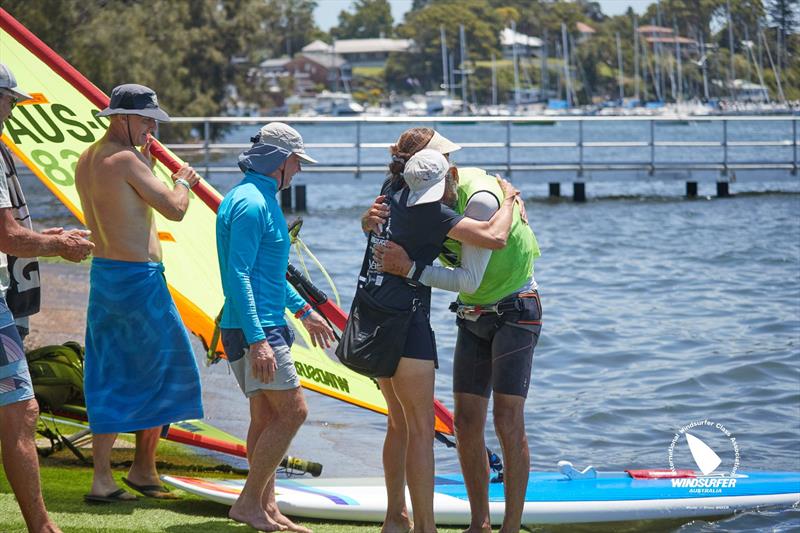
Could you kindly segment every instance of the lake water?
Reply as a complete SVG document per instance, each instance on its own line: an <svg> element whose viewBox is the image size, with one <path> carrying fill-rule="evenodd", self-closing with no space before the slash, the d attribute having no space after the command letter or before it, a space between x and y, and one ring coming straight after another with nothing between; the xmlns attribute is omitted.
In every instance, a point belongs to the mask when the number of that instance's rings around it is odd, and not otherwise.
<svg viewBox="0 0 800 533"><path fill-rule="evenodd" d="M713 424L694 431L722 457L721 471L732 469L734 462L733 436L739 449L740 470L800 470L800 197L796 178L732 183L733 198L713 199L713 184L701 185L699 200L684 200L682 182L654 180L620 185L613 182L592 184L587 204L547 200L543 184L519 178L531 223L543 251L535 268L544 310L544 328L535 355L531 390L525 407L533 469L553 471L558 460L567 459L580 468L590 464L606 471L630 468L669 468L668 449L675 433L694 421L710 420ZM380 189L380 176L361 178L310 175L297 178L308 185L308 211L301 236L328 269L341 295L343 307L348 308L365 245L358 218ZM379 475L385 418L309 392L310 417L289 453L323 463L326 476ZM202 370L209 422L244 437L248 416L245 402L224 365ZM711 523L699 521L661 525L667 530L705 531L800 530L800 510L746 513ZM432 316L441 364L437 375L436 396L451 407L452 354L456 332L448 307L453 295L434 290ZM69 223L69 216L40 185L25 181L34 216L40 224ZM436 444L437 472L458 471L456 453ZM694 467L684 440L675 447L674 463L679 468ZM215 176L212 183L224 192L239 178L232 175ZM487 444L498 451L490 417ZM715 425L724 426L731 435L724 435Z"/></svg>

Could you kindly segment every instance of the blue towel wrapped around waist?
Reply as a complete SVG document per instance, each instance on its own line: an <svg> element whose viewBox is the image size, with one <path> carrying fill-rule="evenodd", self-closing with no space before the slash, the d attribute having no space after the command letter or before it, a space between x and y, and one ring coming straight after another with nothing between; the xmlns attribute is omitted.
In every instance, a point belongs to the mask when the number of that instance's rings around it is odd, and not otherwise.
<svg viewBox="0 0 800 533"><path fill-rule="evenodd" d="M94 257L92 262L87 320L84 389L90 428L95 434L125 432L156 427L174 422L203 417L199 373L189 338L167 287L161 263L120 261Z"/></svg>

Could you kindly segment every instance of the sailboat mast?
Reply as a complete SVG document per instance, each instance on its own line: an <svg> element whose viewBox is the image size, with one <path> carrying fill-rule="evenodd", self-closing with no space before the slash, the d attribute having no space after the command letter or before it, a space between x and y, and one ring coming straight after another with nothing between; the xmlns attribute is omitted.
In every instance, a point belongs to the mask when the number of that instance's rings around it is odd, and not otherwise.
<svg viewBox="0 0 800 533"><path fill-rule="evenodd" d="M638 25L638 17L634 16L633 26L634 28L633 36L634 40L634 75L635 97L637 103L640 99L640 80L639 67L640 69L639 60L639 48Z"/></svg>
<svg viewBox="0 0 800 533"><path fill-rule="evenodd" d="M663 101L662 97L661 82L661 72L658 54L659 49L655 29L651 33L653 41L654 69L654 80L657 99L659 101ZM651 20L652 25L655 26L657 22Z"/></svg>
<svg viewBox="0 0 800 533"><path fill-rule="evenodd" d="M546 28L544 32L544 37L540 53L541 55L541 79L539 100L547 100L549 84L548 58L549 54L548 39L548 34Z"/></svg>
<svg viewBox="0 0 800 533"><path fill-rule="evenodd" d="M573 106L572 95L572 87L570 77L569 68L570 60L569 49L567 39L567 33L566 26L563 22L561 25L562 41L562 48L564 71L566 99L569 107Z"/></svg>
<svg viewBox="0 0 800 533"><path fill-rule="evenodd" d="M497 106L497 86L496 69L496 65L495 54L492 52L491 59L492 96L492 106Z"/></svg>
<svg viewBox="0 0 800 533"><path fill-rule="evenodd" d="M709 92L708 79L708 59L706 56L704 41L704 36L701 30L700 37L701 57L702 65L701 65L703 77L704 96L707 103L710 98Z"/></svg>
<svg viewBox="0 0 800 533"><path fill-rule="evenodd" d="M619 32L616 32L616 43L618 64L619 88L619 100L621 105L624 98L624 78L623 69L622 54L620 40L620 36Z"/></svg>
<svg viewBox="0 0 800 533"><path fill-rule="evenodd" d="M467 77L466 51L465 40L465 33L463 24L459 25L460 51L461 69L460 67L461 79L462 105L462 111L464 115L467 115L468 108Z"/></svg>
<svg viewBox="0 0 800 533"><path fill-rule="evenodd" d="M677 79L677 96L676 101L680 102L682 99L683 82L682 75L682 63L681 52L680 39L676 22L674 20L674 30L676 50L676 57Z"/></svg>
<svg viewBox="0 0 800 533"><path fill-rule="evenodd" d="M728 31L728 36L730 56L730 66L729 71L730 81L729 79L731 93L734 100L737 100L737 95L734 87L734 83L736 78L734 58L734 50L733 29L730 0L726 0Z"/></svg>
<svg viewBox="0 0 800 533"><path fill-rule="evenodd" d="M778 94L781 102L786 106L786 99L782 89L781 79L779 71L776 71L776 66L773 61L772 56L769 45L764 34L763 29L760 34L760 36L763 41L772 70L776 73L776 81L778 90Z"/></svg>
<svg viewBox="0 0 800 533"><path fill-rule="evenodd" d="M511 22L512 40L512 56L514 80L514 102L515 106L519 106L520 102L519 72L517 45L516 22L512 18Z"/></svg>
<svg viewBox="0 0 800 533"><path fill-rule="evenodd" d="M440 39L441 45L442 67L442 76L443 78L442 89L448 92L448 96L450 91L448 76L448 60L447 53L446 34L445 30L444 25L440 25Z"/></svg>

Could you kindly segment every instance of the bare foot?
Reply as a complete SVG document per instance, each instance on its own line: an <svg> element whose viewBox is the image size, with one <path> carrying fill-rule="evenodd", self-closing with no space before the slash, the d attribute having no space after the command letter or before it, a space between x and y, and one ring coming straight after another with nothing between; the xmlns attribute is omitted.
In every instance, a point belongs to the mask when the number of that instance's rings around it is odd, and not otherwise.
<svg viewBox="0 0 800 533"><path fill-rule="evenodd" d="M487 525L483 525L485 526L471 526L467 529L462 532L463 533L492 533L492 531L491 526Z"/></svg>
<svg viewBox="0 0 800 533"><path fill-rule="evenodd" d="M262 509L258 509L253 512L248 512L238 509L235 505L231 507L228 515L231 520L243 523L259 531L271 532L274 531L285 531L287 528L271 519Z"/></svg>
<svg viewBox="0 0 800 533"><path fill-rule="evenodd" d="M288 531L299 533L313 533L311 529L305 527L297 524L281 513L276 504L275 506L268 506L266 510L269 517L277 523L286 527Z"/></svg>
<svg viewBox="0 0 800 533"><path fill-rule="evenodd" d="M406 518L405 520L395 521L390 521L388 520L384 522L381 528L381 533L408 533L413 531L413 524Z"/></svg>

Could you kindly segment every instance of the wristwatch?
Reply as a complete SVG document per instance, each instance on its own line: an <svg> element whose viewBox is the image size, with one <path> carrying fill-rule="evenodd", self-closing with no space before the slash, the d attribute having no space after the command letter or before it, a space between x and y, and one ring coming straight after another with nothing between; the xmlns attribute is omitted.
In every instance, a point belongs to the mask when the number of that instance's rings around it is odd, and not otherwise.
<svg viewBox="0 0 800 533"><path fill-rule="evenodd" d="M173 182L177 185L180 184L187 188L187 190L191 190L191 186L187 180L182 178L178 178Z"/></svg>

